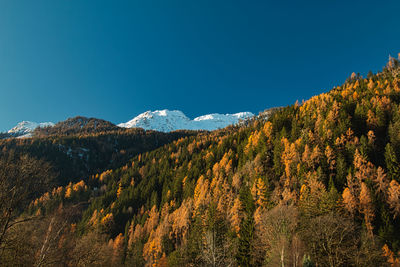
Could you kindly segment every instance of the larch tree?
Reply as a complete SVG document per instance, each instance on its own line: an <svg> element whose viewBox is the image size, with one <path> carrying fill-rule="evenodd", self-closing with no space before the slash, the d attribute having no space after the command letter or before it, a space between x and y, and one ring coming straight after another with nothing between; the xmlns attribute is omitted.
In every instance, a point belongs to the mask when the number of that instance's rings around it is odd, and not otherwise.
<svg viewBox="0 0 400 267"><path fill-rule="evenodd" d="M350 214L354 216L354 215L357 210L357 200L348 187L346 187L343 191L342 195L344 207Z"/></svg>
<svg viewBox="0 0 400 267"><path fill-rule="evenodd" d="M368 188L364 182L362 182L361 185L361 190L359 198L360 208L362 212L364 215L365 224L369 235L371 236L369 237L373 237L373 227L372 223L375 215L374 216L373 204L371 199L370 192Z"/></svg>
<svg viewBox="0 0 400 267"><path fill-rule="evenodd" d="M230 210L229 215L231 226L232 227L234 232L237 234L239 233L240 229L241 222L243 218L242 209L242 204L239 198L240 197L236 197L233 204L232 208Z"/></svg>
<svg viewBox="0 0 400 267"><path fill-rule="evenodd" d="M380 167L378 167L377 172L377 174L374 180L375 184L376 191L380 193L385 194L387 193L387 189L389 185L389 183L387 180L387 176L383 169Z"/></svg>
<svg viewBox="0 0 400 267"><path fill-rule="evenodd" d="M398 182L394 180L393 179L390 183L388 190L388 197L387 201L393 212L395 217L399 216L400 212L400 186Z"/></svg>

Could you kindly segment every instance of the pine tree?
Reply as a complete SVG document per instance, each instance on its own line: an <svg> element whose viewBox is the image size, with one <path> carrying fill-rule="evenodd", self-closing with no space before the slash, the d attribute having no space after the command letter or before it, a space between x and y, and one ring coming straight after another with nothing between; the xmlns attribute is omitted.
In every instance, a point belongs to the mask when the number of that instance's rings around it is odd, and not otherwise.
<svg viewBox="0 0 400 267"><path fill-rule="evenodd" d="M388 174L390 178L395 180L399 180L399 173L400 175L399 164L396 155L393 148L390 143L388 143L385 148L385 155L384 153L385 159L386 167L388 171Z"/></svg>
<svg viewBox="0 0 400 267"><path fill-rule="evenodd" d="M240 200L243 206L243 211L246 217L242 221L240 228L239 234L239 238L238 251L236 257L237 263L241 266L247 267L251 265L251 242L253 238L254 228L254 222L253 213L255 208L253 199L249 188L246 186L241 188L240 195Z"/></svg>

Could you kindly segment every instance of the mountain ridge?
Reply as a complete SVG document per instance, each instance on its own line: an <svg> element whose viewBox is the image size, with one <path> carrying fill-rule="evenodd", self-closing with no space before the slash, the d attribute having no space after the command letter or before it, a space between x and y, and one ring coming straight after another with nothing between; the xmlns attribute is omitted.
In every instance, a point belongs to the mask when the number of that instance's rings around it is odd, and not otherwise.
<svg viewBox="0 0 400 267"><path fill-rule="evenodd" d="M147 111L140 114L125 123L120 123L116 125L110 122L100 119L83 117L79 116L55 123L47 122L40 123L28 121L23 121L19 123L7 132L10 136L20 138L26 138L31 137L37 133L45 134L58 133L62 130L68 132L75 132L80 129L85 129L91 127L96 131L96 122L102 124L104 129L115 128L142 128L145 130L153 130L163 132L170 132L178 130L208 130L210 131L224 128L229 125L237 124L240 120L244 120L254 116L252 112L242 112L231 114L226 114L214 113L202 115L192 119L188 118L181 110L171 110L165 109L163 110ZM69 131L67 128L71 128Z"/></svg>
<svg viewBox="0 0 400 267"><path fill-rule="evenodd" d="M138 115L128 122L118 124L119 127L126 128L133 128L138 127L147 130L155 130L164 132L168 132L178 130L214 130L226 127L226 126L238 123L240 120L244 120L254 116L254 114L250 112L242 112L231 114L221 114L217 113L207 114L191 119L186 116L182 111L165 109L163 110L147 111Z"/></svg>

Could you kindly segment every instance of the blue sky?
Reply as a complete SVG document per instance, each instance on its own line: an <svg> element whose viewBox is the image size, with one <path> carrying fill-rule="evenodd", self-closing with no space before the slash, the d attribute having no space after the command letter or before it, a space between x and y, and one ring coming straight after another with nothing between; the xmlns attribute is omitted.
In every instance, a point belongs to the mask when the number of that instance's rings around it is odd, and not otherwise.
<svg viewBox="0 0 400 267"><path fill-rule="evenodd" d="M228 1L204 0L199 1L151 0L140 1L38 0L0 1L0 130L4 131L22 120L57 122L76 115L102 118L117 123L126 121L146 110L165 109L179 109L192 118L209 112L229 113L243 111L258 112L270 107L287 105L326 91L342 82L354 71L365 75L370 70L379 72L385 64L389 54L396 55L400 50L400 1Z"/></svg>

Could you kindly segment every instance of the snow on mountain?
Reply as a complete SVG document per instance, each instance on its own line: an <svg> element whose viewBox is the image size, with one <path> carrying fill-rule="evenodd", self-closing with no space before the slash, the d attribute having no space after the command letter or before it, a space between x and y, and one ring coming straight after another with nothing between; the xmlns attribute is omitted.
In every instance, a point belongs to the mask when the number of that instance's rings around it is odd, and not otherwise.
<svg viewBox="0 0 400 267"><path fill-rule="evenodd" d="M242 113L228 114L219 114L217 113L200 116L194 119L191 123L193 127L194 128L190 128L194 130L202 129L209 130L213 130L226 127L226 126L238 123L240 119L241 120L254 116L255 115L249 112L240 112Z"/></svg>
<svg viewBox="0 0 400 267"><path fill-rule="evenodd" d="M251 112L244 112L233 114L217 114L219 113L204 115L196 118L192 120L187 117L184 113L178 110L157 110L155 111L148 111L141 114L129 121L118 125L119 127L128 128L134 128L138 127L147 130L155 130L164 132L168 132L178 130L214 130L226 127L226 126L237 123L241 120L254 116Z"/></svg>
<svg viewBox="0 0 400 267"><path fill-rule="evenodd" d="M157 110L153 112L151 111L144 112L126 123L122 123L117 126L127 128L142 128L146 130L155 130L164 132L168 132L173 131L179 129L186 129L190 123L190 119L184 114L180 111L174 110L175 111L165 110Z"/></svg>
<svg viewBox="0 0 400 267"><path fill-rule="evenodd" d="M41 127L54 126L54 123L50 122L39 123L28 121L23 121L19 123L14 127L7 132L10 134L11 134L16 137L31 137L33 132L37 127Z"/></svg>

